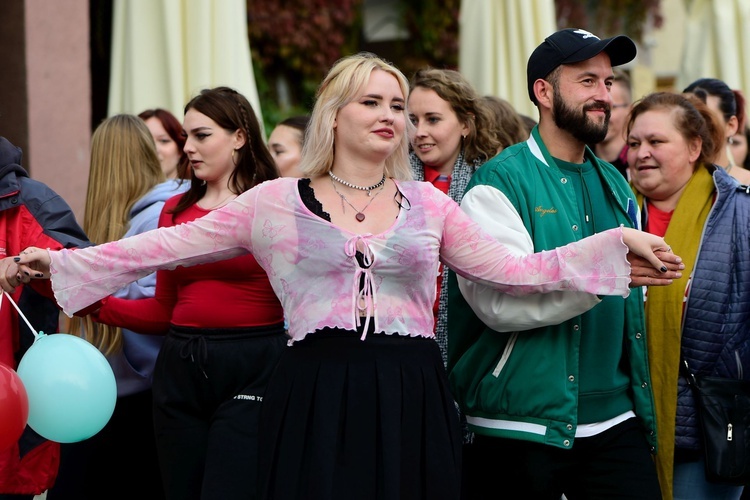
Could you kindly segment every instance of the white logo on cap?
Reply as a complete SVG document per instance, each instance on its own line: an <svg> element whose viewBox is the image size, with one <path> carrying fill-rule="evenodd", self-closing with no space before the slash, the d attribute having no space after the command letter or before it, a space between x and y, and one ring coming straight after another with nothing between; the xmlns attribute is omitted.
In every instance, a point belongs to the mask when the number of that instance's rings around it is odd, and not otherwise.
<svg viewBox="0 0 750 500"><path fill-rule="evenodd" d="M591 38L591 37L595 38L599 41L599 37L585 30L581 29L578 29L573 32L574 33L581 35L583 39Z"/></svg>

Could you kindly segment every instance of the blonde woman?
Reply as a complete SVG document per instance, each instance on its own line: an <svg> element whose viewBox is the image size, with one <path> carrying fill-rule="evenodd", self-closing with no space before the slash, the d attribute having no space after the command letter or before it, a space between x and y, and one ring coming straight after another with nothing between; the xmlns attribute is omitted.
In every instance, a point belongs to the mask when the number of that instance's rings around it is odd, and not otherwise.
<svg viewBox="0 0 750 500"><path fill-rule="evenodd" d="M128 498L163 498L153 430L151 382L155 361L163 340L162 336L146 335L97 323L89 316L71 320L67 329L69 333L81 335L105 354L116 376L118 397L114 414L105 428L92 438L80 443L62 445L61 468L55 485L48 493L48 500L71 498L81 499L98 498L114 486ZM92 242L100 244L155 229L165 200L187 189L187 183L181 184L175 180L165 180L151 134L143 120L133 115L121 114L107 119L98 126L92 137L91 159L84 219L84 229ZM118 291L114 296L126 298L140 298L154 296L155 274L151 274ZM128 450L139 458L135 461L122 459Z"/></svg>

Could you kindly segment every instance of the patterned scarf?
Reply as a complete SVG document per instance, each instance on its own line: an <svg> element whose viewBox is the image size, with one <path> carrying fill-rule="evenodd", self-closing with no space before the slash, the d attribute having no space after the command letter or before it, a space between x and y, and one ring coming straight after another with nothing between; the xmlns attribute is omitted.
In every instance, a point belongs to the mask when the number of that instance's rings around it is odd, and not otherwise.
<svg viewBox="0 0 750 500"><path fill-rule="evenodd" d="M451 174L451 180L448 192L448 196L459 204L466 188L472 175L483 163L479 160L475 160L472 164L468 164L464 159L463 151L461 151L455 162L453 170ZM443 265L443 276L439 301L438 315L436 329L436 340L441 352L444 364L447 362L447 303L448 293L447 289L448 281L448 267ZM415 181L424 181L424 165L413 151L410 154L410 162Z"/></svg>

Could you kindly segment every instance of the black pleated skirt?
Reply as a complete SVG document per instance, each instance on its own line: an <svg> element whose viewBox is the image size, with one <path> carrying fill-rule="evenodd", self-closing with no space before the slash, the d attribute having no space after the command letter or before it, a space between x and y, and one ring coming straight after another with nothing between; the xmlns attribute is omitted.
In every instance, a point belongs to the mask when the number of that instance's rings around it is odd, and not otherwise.
<svg viewBox="0 0 750 500"><path fill-rule="evenodd" d="M340 330L326 330L314 333L286 349L266 390L261 412L260 431L260 484L263 498L271 500L309 499L322 500L380 500L459 499L460 492L461 433L457 414L438 347L433 339L371 334L362 342L358 333Z"/></svg>

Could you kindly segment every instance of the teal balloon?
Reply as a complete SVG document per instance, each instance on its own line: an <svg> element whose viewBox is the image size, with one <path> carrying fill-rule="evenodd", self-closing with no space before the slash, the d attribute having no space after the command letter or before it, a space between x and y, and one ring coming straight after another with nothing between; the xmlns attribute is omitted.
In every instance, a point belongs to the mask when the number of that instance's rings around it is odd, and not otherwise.
<svg viewBox="0 0 750 500"><path fill-rule="evenodd" d="M29 404L28 425L40 435L52 441L67 443L83 441L98 433L107 423L113 414L117 397L116 382L112 369L103 354L91 344L78 336L63 334L46 335L41 332L19 363L17 372L27 392Z"/></svg>

